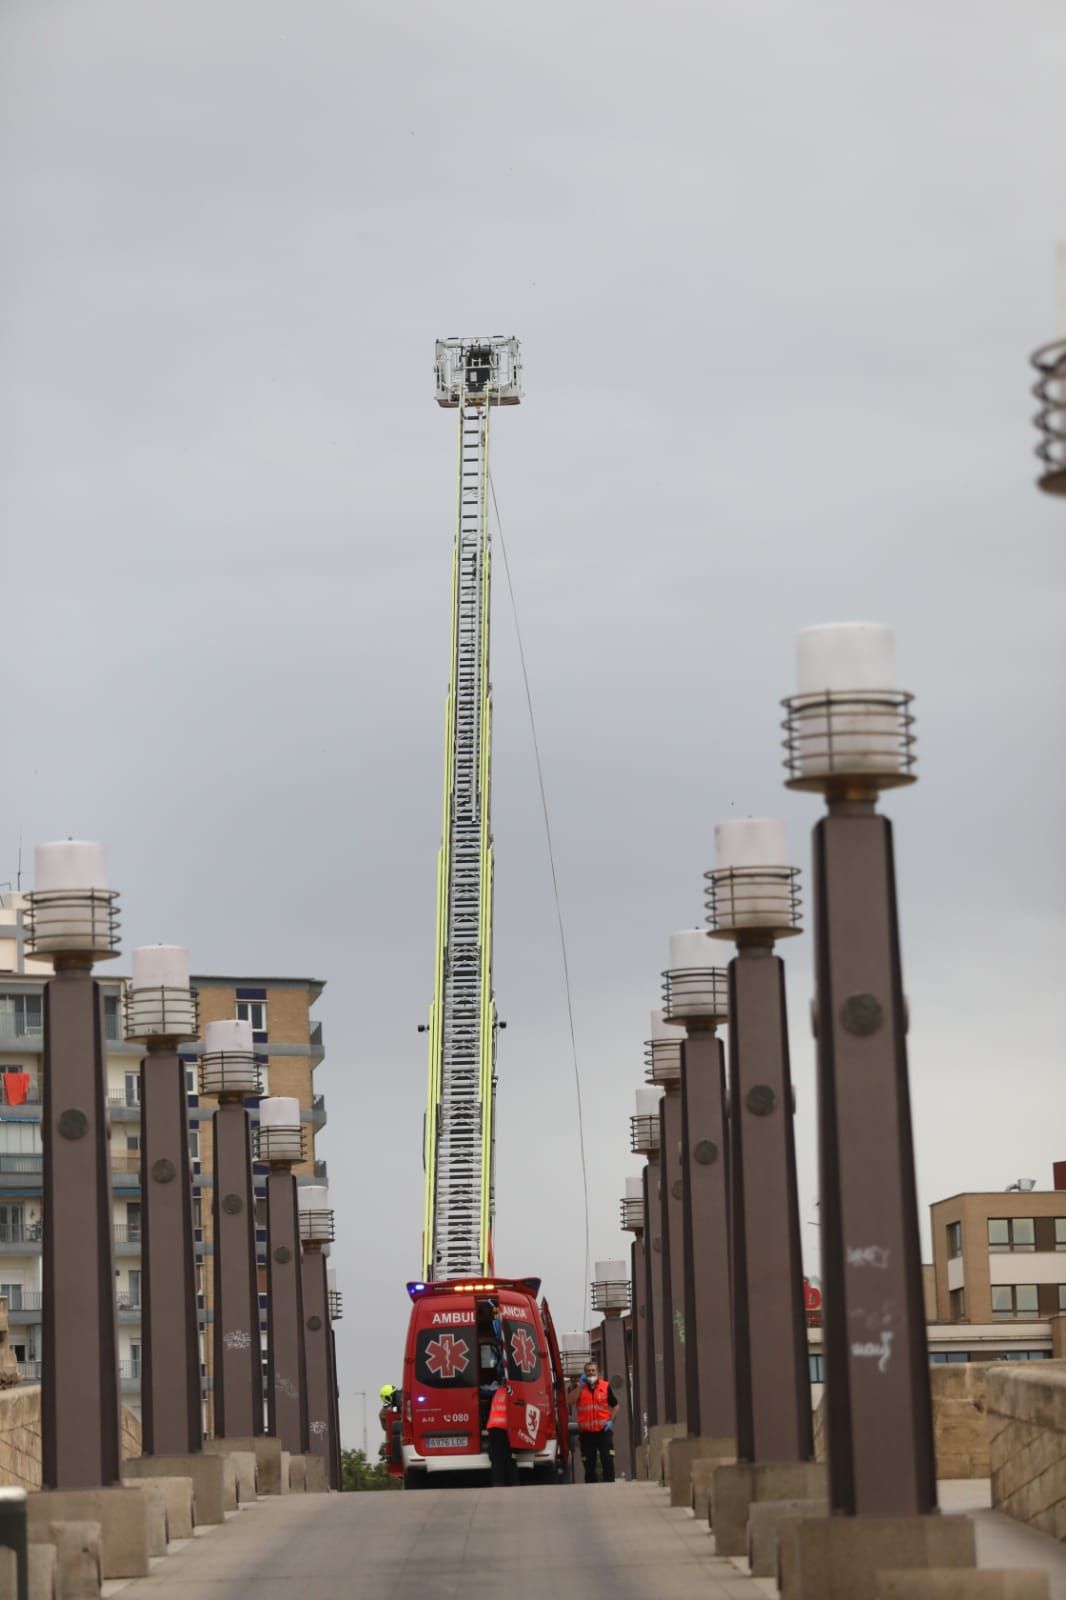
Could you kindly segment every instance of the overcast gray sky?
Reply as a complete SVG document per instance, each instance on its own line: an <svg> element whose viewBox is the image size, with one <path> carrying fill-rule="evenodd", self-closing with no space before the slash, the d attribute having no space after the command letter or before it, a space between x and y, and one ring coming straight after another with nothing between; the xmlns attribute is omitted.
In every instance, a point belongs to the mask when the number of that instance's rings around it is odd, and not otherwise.
<svg viewBox="0 0 1066 1600"><path fill-rule="evenodd" d="M791 690L794 632L814 622L870 617L897 626L901 683L916 692L921 783L894 797L921 1201L1049 1173L1066 1151L1062 1114L1064 510L1034 491L1027 354L1053 334L1052 245L1065 232L1066 20L1059 0L700 0L354 5L331 0L4 0L0 10L0 498L7 742L0 799L0 879L14 877L18 845L69 833L108 841L128 943L187 942L197 970L321 976L328 1056L320 1070L346 1315L339 1329L347 1442L358 1442L360 1390L398 1377L422 1207L423 1018L429 1001L453 505L454 419L432 403L432 341L441 334L514 331L524 343L527 401L497 419L494 469L525 633L556 835L586 1107L594 1258L616 1255L632 1093L671 930L698 921L717 819L780 813L804 868L818 803L781 788L777 701ZM513 628L500 583L495 607L497 988L501 1008L497 1266L543 1276L562 1328L581 1319L584 1248L573 1089L558 945ZM807 938L787 947L804 1217L817 1215Z"/></svg>

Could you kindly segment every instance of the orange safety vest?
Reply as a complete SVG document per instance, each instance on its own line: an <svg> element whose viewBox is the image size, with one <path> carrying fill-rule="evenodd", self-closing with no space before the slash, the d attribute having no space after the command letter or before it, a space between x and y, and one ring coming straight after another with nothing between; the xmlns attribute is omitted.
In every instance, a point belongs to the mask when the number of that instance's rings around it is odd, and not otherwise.
<svg viewBox="0 0 1066 1600"><path fill-rule="evenodd" d="M578 1428L580 1433L604 1431L611 1417L611 1410L608 1400L609 1386L606 1380L600 1378L594 1388L590 1390L586 1383L582 1385L578 1399Z"/></svg>
<svg viewBox="0 0 1066 1600"><path fill-rule="evenodd" d="M509 1427L508 1406L508 1395L506 1387L502 1385L495 1390L492 1400L487 1425L488 1429L505 1429Z"/></svg>

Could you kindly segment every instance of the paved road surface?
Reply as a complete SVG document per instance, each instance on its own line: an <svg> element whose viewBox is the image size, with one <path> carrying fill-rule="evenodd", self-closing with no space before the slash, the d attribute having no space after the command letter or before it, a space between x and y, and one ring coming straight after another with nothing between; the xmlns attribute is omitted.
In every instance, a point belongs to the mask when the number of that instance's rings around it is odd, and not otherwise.
<svg viewBox="0 0 1066 1600"><path fill-rule="evenodd" d="M729 1561L711 1555L710 1535L686 1512L669 1509L659 1488L630 1483L611 1486L542 1487L384 1492L261 1500L222 1527L206 1533L154 1566L152 1577L121 1585L121 1600L414 1600L629 1600L761 1600L767 1586L740 1575Z"/></svg>

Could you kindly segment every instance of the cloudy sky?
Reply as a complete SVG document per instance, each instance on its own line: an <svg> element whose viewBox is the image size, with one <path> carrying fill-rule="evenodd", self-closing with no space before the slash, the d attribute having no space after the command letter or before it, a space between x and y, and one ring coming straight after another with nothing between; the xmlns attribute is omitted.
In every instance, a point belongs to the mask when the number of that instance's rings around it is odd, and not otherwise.
<svg viewBox="0 0 1066 1600"><path fill-rule="evenodd" d="M361 1391L399 1377L408 1278L418 1269L425 1014L429 1002L454 472L454 419L432 403L432 341L441 334L512 331L523 340L527 399L494 429L495 474L526 641L556 839L588 1121L592 1256L620 1253L616 1206L631 1159L626 1125L670 931L699 920L715 820L781 814L804 868L818 802L782 789L777 724L799 626L860 616L896 625L901 682L917 694L921 783L895 797L921 1201L1049 1173L1066 1148L1062 1122L1064 511L1034 491L1027 354L1053 333L1052 245L1065 232L1064 14L1058 0L728 0L344 3L334 0L5 0L0 11L0 488L7 744L0 795L0 880L14 877L19 845L69 833L108 841L129 942L186 942L197 970L320 976L328 1056L320 1070L347 1316L339 1328L346 1433L358 1443ZM500 1014L498 1266L542 1274L563 1328L581 1319L585 1251L573 1080L554 915L513 626L501 584L495 609L497 978ZM816 1217L809 939L788 946L803 1215Z"/></svg>

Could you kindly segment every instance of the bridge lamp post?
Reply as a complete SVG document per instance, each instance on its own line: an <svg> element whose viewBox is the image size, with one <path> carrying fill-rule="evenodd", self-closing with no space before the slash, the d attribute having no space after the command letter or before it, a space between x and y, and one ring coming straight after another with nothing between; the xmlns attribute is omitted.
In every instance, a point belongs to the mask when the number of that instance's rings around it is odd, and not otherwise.
<svg viewBox="0 0 1066 1600"><path fill-rule="evenodd" d="M121 1474L117 1339L107 1081L101 993L92 971L94 963L118 955L118 895L108 887L106 850L100 843L69 840L42 844L35 851L35 889L28 897L28 956L53 963L54 974L44 986L43 1127L43 1303L42 1476L44 1487L52 1490L117 1485Z"/></svg>
<svg viewBox="0 0 1066 1600"><path fill-rule="evenodd" d="M631 1306L631 1289L628 1266L624 1259L595 1262L595 1278L591 1286L593 1309L602 1311L601 1339L603 1355L603 1373L614 1392L618 1405L613 1431L615 1460L629 1470L632 1457L632 1435L631 1431L632 1399L623 1315Z"/></svg>
<svg viewBox="0 0 1066 1600"><path fill-rule="evenodd" d="M140 1067L141 1155L143 1182L142 1257L144 1280L144 1336L142 1366L142 1427L145 1456L180 1456L200 1453L204 1443L194 1248L194 1228L185 1067L178 1046L198 1037L197 1002L190 987L188 951L182 947L158 945L133 950L132 981L125 998L125 1036L147 1048Z"/></svg>
<svg viewBox="0 0 1066 1600"><path fill-rule="evenodd" d="M630 1147L633 1152L644 1156L646 1163L642 1176L644 1223L645 1304L643 1369L646 1374L646 1387L642 1384L642 1401L649 1430L665 1418L665 1399L663 1351L664 1314L662 1274L659 1263L662 1251L662 1204L660 1174L661 1126L660 1106L661 1090L641 1088L635 1094L635 1113L630 1120Z"/></svg>
<svg viewBox="0 0 1066 1600"><path fill-rule="evenodd" d="M647 1435L647 1397L651 1374L648 1366L647 1307L647 1294L644 1229L645 1225L644 1182L643 1173L625 1178L625 1193L621 1201L621 1225L623 1230L633 1234L630 1256L631 1279L632 1379L631 1469L633 1477L637 1477L636 1454L637 1446L645 1444Z"/></svg>
<svg viewBox="0 0 1066 1600"><path fill-rule="evenodd" d="M300 1234L303 1247L302 1282L305 1340L309 1452L324 1459L327 1483L333 1488L340 1489L339 1482L334 1483L333 1394L335 1387L330 1329L328 1282L325 1250L334 1239L334 1211L330 1208L328 1185L300 1185L297 1191Z"/></svg>
<svg viewBox="0 0 1066 1600"><path fill-rule="evenodd" d="M651 1011L651 1037L645 1044L646 1080L664 1091L660 1105L661 1129L661 1247L658 1264L661 1269L664 1324L662 1351L664 1410L658 1420L684 1433L686 1426L685 1353L685 1284L682 1149L681 1056L684 1029L666 1023L662 1010Z"/></svg>
<svg viewBox="0 0 1066 1600"><path fill-rule="evenodd" d="M290 1097L269 1097L260 1101L257 1158L269 1166L267 1182L268 1340L268 1430L291 1455L306 1455L308 1447L307 1389L300 1236L294 1167L304 1159L304 1136L298 1099Z"/></svg>
<svg viewBox="0 0 1066 1600"><path fill-rule="evenodd" d="M724 1048L715 1031L728 1017L728 970L711 965L713 947L704 928L676 932L670 939L670 966L663 975L664 1017L687 1030L681 1049L681 1125L685 1315L684 1378L687 1394L688 1435L716 1440L722 1457L734 1455L735 1407L732 1335L727 1146L728 1136Z"/></svg>
<svg viewBox="0 0 1066 1600"><path fill-rule="evenodd" d="M891 824L875 810L881 791L915 781L912 696L895 688L894 635L884 625L853 623L807 628L797 638L797 694L785 701L787 786L825 795L827 812L814 830L815 1006L819 1092L820 1215L830 1517L794 1525L794 1554L801 1594L836 1600L873 1592L877 1568L974 1567L974 1527L966 1517L936 1515L936 1478L906 1049L906 1010L902 980ZM952 1592L971 1593L964 1571Z"/></svg>
<svg viewBox="0 0 1066 1600"><path fill-rule="evenodd" d="M264 1433L264 1417L251 1130L245 1099L261 1094L262 1076L254 1051L251 1023L235 1019L223 1019L206 1024L203 1053L199 1063L200 1093L218 1100L213 1117L214 1180L213 1187L214 1278L213 1368L214 1432L217 1438L252 1440Z"/></svg>

